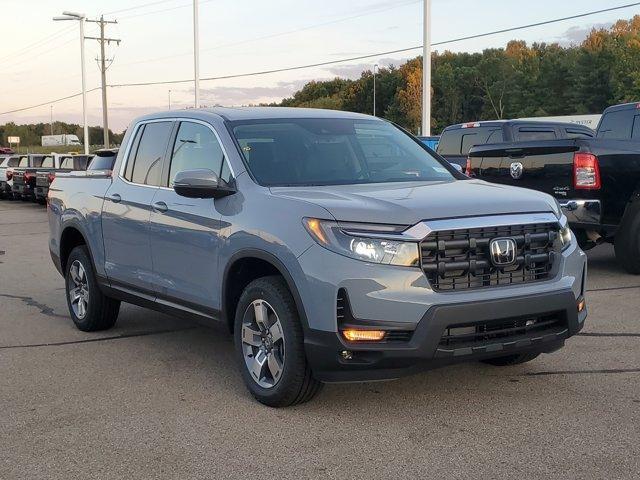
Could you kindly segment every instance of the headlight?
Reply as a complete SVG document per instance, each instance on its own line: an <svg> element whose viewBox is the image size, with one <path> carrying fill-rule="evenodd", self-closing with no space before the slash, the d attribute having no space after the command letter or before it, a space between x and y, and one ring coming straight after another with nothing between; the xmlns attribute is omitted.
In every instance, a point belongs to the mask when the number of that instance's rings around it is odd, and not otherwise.
<svg viewBox="0 0 640 480"><path fill-rule="evenodd" d="M566 216L562 215L559 221L560 226L559 235L560 242L562 251L566 250L571 244L573 239L573 235L568 223Z"/></svg>
<svg viewBox="0 0 640 480"><path fill-rule="evenodd" d="M419 266L419 252L417 243L383 238L373 238L374 236L386 233L392 235L399 232L392 227L388 230L381 230L379 226L371 226L371 231L366 226L358 225L358 232L351 229L347 232L336 222L311 218L304 218L303 224L314 240L322 246L334 252L359 260L380 264L410 266ZM374 234L368 238L367 233Z"/></svg>

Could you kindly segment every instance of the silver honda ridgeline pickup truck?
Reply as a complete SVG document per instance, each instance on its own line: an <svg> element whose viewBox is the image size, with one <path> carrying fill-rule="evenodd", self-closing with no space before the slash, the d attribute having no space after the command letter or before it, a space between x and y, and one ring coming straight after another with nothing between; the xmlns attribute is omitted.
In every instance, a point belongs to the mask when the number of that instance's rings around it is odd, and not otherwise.
<svg viewBox="0 0 640 480"><path fill-rule="evenodd" d="M128 128L112 174L56 176L49 193L50 250L54 263L64 278L70 316L81 331L95 331L115 325L121 300L187 318L225 323L233 334L240 368L248 390L263 404L280 407L308 401L324 383L392 379L424 369L465 361L482 361L495 365L515 365L558 349L583 327L587 312L584 301L586 261L557 202L547 194L469 179L406 132L386 121L364 115L312 109L251 108L218 108L210 110L173 111L140 117Z"/></svg>

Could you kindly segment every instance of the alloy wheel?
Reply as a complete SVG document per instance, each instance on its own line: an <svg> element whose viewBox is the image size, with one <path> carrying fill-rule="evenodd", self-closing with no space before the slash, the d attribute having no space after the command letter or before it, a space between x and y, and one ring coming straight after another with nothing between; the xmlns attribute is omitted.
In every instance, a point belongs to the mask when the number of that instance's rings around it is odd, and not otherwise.
<svg viewBox="0 0 640 480"><path fill-rule="evenodd" d="M89 302L89 290L87 274L85 268L79 260L75 260L72 264L69 271L68 293L71 306L75 315L78 319L83 320L87 314Z"/></svg>
<svg viewBox="0 0 640 480"><path fill-rule="evenodd" d="M246 367L252 378L260 387L268 389L274 387L281 378L284 368L285 356L284 333L279 317L271 305L262 299L252 301L245 311L242 324L242 348Z"/></svg>

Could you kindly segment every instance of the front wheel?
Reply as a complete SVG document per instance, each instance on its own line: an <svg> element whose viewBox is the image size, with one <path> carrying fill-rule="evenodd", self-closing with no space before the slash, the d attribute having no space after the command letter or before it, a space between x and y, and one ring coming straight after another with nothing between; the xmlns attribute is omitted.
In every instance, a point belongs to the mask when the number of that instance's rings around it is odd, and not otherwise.
<svg viewBox="0 0 640 480"><path fill-rule="evenodd" d="M104 295L98 286L93 267L87 247L83 245L73 249L66 263L65 282L67 297L67 302L71 318L78 329L86 332L103 330L111 328L116 322L119 312L120 302Z"/></svg>
<svg viewBox="0 0 640 480"><path fill-rule="evenodd" d="M254 397L260 402L270 407L284 407L306 402L315 396L323 385L314 378L306 359L303 342L303 332L294 300L284 280L276 275L257 279L249 284L242 293L237 307L234 328L234 337L238 359L245 384Z"/></svg>

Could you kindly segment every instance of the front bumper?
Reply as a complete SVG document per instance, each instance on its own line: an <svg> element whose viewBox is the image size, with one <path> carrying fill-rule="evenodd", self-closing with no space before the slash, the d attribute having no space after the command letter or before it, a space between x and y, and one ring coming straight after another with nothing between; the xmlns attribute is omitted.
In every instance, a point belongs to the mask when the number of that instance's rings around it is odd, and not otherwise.
<svg viewBox="0 0 640 480"><path fill-rule="evenodd" d="M582 329L587 315L586 308L579 314L573 290L569 290L504 299L433 306L424 315L413 331L408 341L359 344L346 341L336 333L317 330L311 330L305 334L305 343L308 360L317 379L327 382L349 382L393 379L420 371L457 363L520 353L550 353L562 347L565 340ZM560 320L552 328L528 331L508 336L488 336L484 340L453 345L443 344L442 338L448 327L461 323L480 325L490 321L527 317L541 317L550 314L557 315Z"/></svg>
<svg viewBox="0 0 640 480"><path fill-rule="evenodd" d="M602 208L600 200L565 200L560 203L563 212L567 218L570 225L590 225L597 226L601 224L602 214Z"/></svg>

